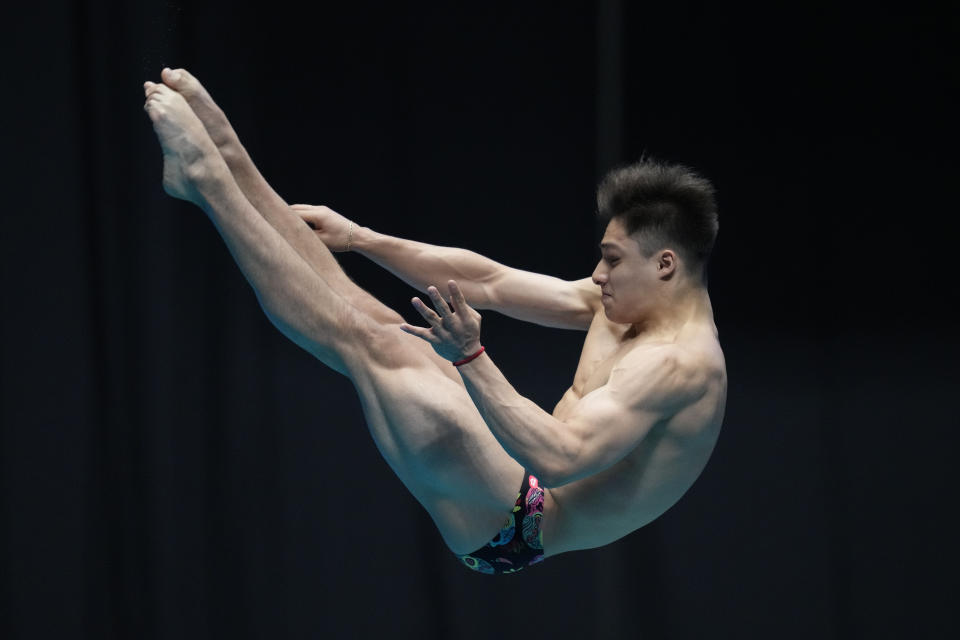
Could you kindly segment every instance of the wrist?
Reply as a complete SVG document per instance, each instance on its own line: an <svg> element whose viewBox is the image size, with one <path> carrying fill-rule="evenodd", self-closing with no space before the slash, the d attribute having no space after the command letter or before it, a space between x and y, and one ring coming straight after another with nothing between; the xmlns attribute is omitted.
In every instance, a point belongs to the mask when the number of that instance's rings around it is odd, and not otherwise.
<svg viewBox="0 0 960 640"><path fill-rule="evenodd" d="M352 233L349 239L349 250L357 253L361 253L369 249L376 241L379 234L368 227L361 226L353 222Z"/></svg>
<svg viewBox="0 0 960 640"><path fill-rule="evenodd" d="M467 351L459 360L452 362L453 366L458 367L473 361L485 352L485 347L477 343L475 348L469 348Z"/></svg>

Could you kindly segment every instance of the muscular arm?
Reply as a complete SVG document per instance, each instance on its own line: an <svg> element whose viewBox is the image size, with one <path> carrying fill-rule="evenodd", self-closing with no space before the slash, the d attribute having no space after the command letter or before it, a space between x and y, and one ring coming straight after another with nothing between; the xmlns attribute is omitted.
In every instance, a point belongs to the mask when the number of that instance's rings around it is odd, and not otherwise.
<svg viewBox="0 0 960 640"><path fill-rule="evenodd" d="M565 420L557 419L517 392L480 346L480 314L468 304L457 282L449 281L450 303L433 286L428 289L434 310L417 297L411 301L430 327L419 327L403 323L401 329L430 343L439 355L454 362L477 353L458 368L466 388L490 430L507 453L526 468L532 470L546 486L558 486L595 474L608 468L634 450L652 428L703 397L710 385L710 371L676 344L636 345L612 368L607 384L585 395Z"/></svg>
<svg viewBox="0 0 960 640"><path fill-rule="evenodd" d="M486 354L459 368L469 393L491 431L511 457L538 476L545 486L556 487L593 475L615 464L636 448L653 427L703 395L706 384L703 376L683 365L675 347L671 345L629 354L612 372L608 383L583 397L572 415L561 422L518 393Z"/></svg>
<svg viewBox="0 0 960 640"><path fill-rule="evenodd" d="M368 228L355 226L349 230L350 221L327 207L293 204L292 209L313 227L316 233L331 250L351 250L365 256L420 291L426 291L428 286L456 280L473 306L479 309L491 309L517 319L552 327L587 330L600 303L600 289L588 278L570 281L509 267L469 250L428 244L382 234Z"/></svg>
<svg viewBox="0 0 960 640"><path fill-rule="evenodd" d="M356 237L354 250L390 271L416 289L425 291L429 285L455 280L461 285L465 295L476 308L494 310L514 318L552 327L586 330L589 326L599 302L599 288L588 278L576 281L570 281L509 267L469 250L428 244L381 234L362 227Z"/></svg>

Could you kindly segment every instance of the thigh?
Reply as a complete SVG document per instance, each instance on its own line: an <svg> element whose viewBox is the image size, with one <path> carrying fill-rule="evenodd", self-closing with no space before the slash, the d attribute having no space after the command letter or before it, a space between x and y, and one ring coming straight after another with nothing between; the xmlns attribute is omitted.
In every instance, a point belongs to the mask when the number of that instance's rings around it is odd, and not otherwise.
<svg viewBox="0 0 960 640"><path fill-rule="evenodd" d="M349 364L350 376L358 392L368 426L381 453L401 480L431 515L448 545L457 553L469 553L494 537L506 513L512 509L524 472L522 466L511 458L491 434L452 365L436 355L425 342L400 331L399 325L382 325L383 333L365 343L366 353L355 354L355 360ZM430 349L430 357L423 352L421 345Z"/></svg>

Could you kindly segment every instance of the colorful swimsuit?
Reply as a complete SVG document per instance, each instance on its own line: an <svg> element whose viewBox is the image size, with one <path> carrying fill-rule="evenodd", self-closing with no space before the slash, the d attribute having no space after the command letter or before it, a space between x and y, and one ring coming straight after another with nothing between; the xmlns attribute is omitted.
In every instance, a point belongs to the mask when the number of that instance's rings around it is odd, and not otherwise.
<svg viewBox="0 0 960 640"><path fill-rule="evenodd" d="M544 492L534 475L526 475L514 507L497 536L484 546L470 554L459 556L460 560L469 568L486 574L501 574L512 573L543 560L542 534L540 529L543 512Z"/></svg>

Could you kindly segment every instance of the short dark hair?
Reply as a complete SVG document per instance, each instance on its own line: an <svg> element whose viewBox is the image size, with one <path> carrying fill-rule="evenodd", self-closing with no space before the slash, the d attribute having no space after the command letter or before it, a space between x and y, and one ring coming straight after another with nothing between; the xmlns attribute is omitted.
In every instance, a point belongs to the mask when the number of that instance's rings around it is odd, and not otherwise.
<svg viewBox="0 0 960 640"><path fill-rule="evenodd" d="M638 162L612 170L602 180L597 191L598 216L605 224L614 219L619 219L630 235L639 234L638 240L642 251L649 256L662 247L673 245L694 271L705 269L718 232L718 219L714 188L710 182L686 166L644 158Z"/></svg>

